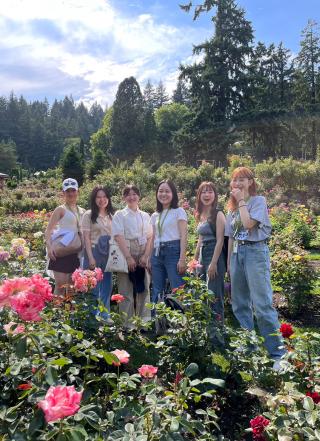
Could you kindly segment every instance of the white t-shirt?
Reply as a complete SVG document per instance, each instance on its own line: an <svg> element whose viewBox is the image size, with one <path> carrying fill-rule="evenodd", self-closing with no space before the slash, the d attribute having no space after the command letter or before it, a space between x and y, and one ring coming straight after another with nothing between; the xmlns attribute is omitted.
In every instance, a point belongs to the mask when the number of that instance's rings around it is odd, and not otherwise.
<svg viewBox="0 0 320 441"><path fill-rule="evenodd" d="M143 237L148 238L152 236L152 228L150 224L150 218L149 214L145 212L140 210L134 211L127 207L123 209L118 211L117 211L113 217L112 222L112 236L118 235L122 235L128 240L138 239Z"/></svg>
<svg viewBox="0 0 320 441"><path fill-rule="evenodd" d="M179 207L175 209L163 210L161 213L157 212L153 213L151 217L151 225L153 226L155 234L155 244L162 242L166 242L174 240L180 240L180 233L178 223L179 220L183 220L187 222L187 215L184 209Z"/></svg>

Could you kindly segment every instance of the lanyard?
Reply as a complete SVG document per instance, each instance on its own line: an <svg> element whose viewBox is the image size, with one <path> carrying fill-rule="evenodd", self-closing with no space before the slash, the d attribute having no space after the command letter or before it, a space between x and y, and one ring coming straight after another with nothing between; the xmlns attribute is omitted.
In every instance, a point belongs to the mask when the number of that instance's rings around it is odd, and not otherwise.
<svg viewBox="0 0 320 441"><path fill-rule="evenodd" d="M170 210L170 207L165 214L162 223L161 221L162 213L163 213L162 211L159 215L158 226L159 237L161 237L162 236L163 226L166 218Z"/></svg>

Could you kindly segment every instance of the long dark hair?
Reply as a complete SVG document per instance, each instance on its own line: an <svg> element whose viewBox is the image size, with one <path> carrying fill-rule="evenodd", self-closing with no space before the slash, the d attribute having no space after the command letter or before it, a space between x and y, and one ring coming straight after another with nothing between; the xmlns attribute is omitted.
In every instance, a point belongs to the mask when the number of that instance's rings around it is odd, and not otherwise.
<svg viewBox="0 0 320 441"><path fill-rule="evenodd" d="M215 197L210 209L209 217L208 218L209 222L215 224L217 215L218 194L214 184L210 181L206 181L201 183L197 191L196 200L195 213L195 217L198 223L200 220L201 216L204 207L202 202L201 201L201 195L202 191L206 188L209 188L213 190Z"/></svg>
<svg viewBox="0 0 320 441"><path fill-rule="evenodd" d="M104 192L108 200L108 204L106 208L106 212L110 219L111 219L114 212L113 205L112 207L111 195L108 189L101 185L97 185L92 191L90 197L91 219L92 223L96 223L99 213L99 209L96 203L96 199L97 193L101 190Z"/></svg>
<svg viewBox="0 0 320 441"><path fill-rule="evenodd" d="M174 184L171 180L167 179L162 181L158 184L156 191L156 210L157 212L161 212L163 211L163 207L161 203L159 201L157 196L159 188L162 184L167 184L171 190L173 196L169 207L174 209L178 208L178 197L177 190Z"/></svg>

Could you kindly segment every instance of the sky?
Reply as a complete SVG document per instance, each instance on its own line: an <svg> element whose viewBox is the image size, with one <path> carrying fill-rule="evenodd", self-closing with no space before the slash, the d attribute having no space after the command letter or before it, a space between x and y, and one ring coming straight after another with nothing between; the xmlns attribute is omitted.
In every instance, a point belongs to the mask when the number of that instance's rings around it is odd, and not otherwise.
<svg viewBox="0 0 320 441"><path fill-rule="evenodd" d="M171 94L175 87L180 63L187 64L193 61L192 48L212 36L214 29L211 19L213 12L201 16L199 20L193 22L191 13L187 14L179 8L179 3L188 3L188 1L166 0L0 0L0 96L8 96L13 91L16 96L22 95L29 101L48 99L50 103L71 94L76 102L82 101L89 106L95 101L105 106L112 104L119 84L126 77L135 76L142 88L149 79L155 85L161 80ZM320 23L320 0L238 0L238 4L245 9L247 19L251 21L255 32L255 38L268 44L283 42L294 54L298 53L302 29L306 26L308 19L314 19Z"/></svg>

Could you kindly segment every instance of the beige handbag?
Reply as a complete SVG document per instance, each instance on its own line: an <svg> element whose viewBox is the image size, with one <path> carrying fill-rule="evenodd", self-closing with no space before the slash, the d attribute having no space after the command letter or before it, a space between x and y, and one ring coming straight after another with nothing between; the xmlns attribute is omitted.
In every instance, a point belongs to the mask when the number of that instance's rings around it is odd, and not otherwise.
<svg viewBox="0 0 320 441"><path fill-rule="evenodd" d="M82 250L83 245L80 233L80 226L79 222L80 212L77 206L78 216L69 209L64 205L62 206L70 211L76 216L77 222L78 230L75 234L71 242L67 246L61 243L62 236L56 237L51 243L53 251L56 257L64 257L69 255L76 254Z"/></svg>
<svg viewBox="0 0 320 441"><path fill-rule="evenodd" d="M125 257L121 251L119 246L116 241L112 238L109 243L109 254L107 264L105 270L105 272L117 272L128 273L128 267L127 262Z"/></svg>
<svg viewBox="0 0 320 441"><path fill-rule="evenodd" d="M74 237L71 242L67 245L62 244L61 241L61 236L52 241L52 248L54 253L56 257L64 257L69 255L76 254L81 251L82 247L82 243L81 238L79 233L75 233Z"/></svg>

